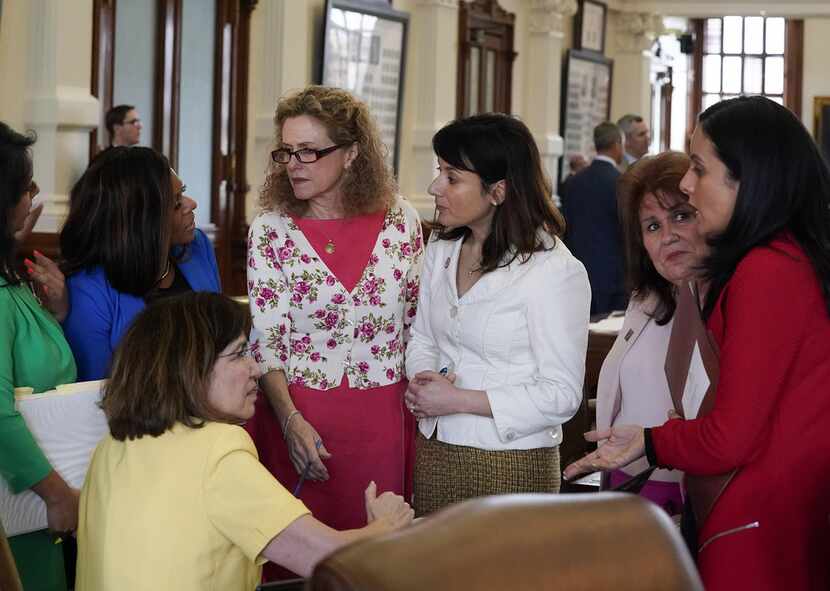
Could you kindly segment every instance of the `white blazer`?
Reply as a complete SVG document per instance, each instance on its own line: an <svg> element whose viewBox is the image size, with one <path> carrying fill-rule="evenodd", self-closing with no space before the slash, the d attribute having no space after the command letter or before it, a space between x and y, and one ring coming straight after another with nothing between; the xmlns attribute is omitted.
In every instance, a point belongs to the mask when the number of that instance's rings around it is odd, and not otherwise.
<svg viewBox="0 0 830 591"><path fill-rule="evenodd" d="M490 450L530 449L560 445L562 438L561 425L574 415L582 399L590 304L590 290L586 270L561 241L545 234L544 239L551 250L534 253L524 265L518 259L508 266L486 274L461 297L457 296L456 275L462 241L432 240L427 249L417 312L406 354L406 371L410 379L420 371L446 368L457 376L455 384L461 388L486 391L493 414L493 418L467 414L456 414L419 420L419 430L427 438L436 430L439 441Z"/></svg>

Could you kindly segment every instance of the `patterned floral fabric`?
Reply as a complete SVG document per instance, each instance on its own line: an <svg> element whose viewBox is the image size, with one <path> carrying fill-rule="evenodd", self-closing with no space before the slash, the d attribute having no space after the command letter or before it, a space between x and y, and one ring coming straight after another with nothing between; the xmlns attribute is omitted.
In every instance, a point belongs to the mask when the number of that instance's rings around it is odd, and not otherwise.
<svg viewBox="0 0 830 591"><path fill-rule="evenodd" d="M399 198L386 214L380 234L361 277L352 292L348 292L318 256L298 226L288 215L271 211L260 213L251 224L248 241L248 291L253 322L250 347L263 372L284 370L289 383L324 390L337 388L345 371L351 388L367 389L392 384L405 378L404 354L417 303L423 245L419 216L412 206Z"/></svg>

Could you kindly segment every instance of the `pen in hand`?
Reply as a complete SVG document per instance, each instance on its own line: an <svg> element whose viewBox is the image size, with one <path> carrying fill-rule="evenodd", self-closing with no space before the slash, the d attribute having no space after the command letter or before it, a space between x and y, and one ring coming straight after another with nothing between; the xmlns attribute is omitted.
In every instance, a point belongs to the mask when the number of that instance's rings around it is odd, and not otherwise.
<svg viewBox="0 0 830 591"><path fill-rule="evenodd" d="M309 460L306 464L301 474L297 484L293 491L293 496L299 497L299 495L305 480L307 479L311 466L311 461ZM322 444L322 440L318 438L315 442L315 449L318 451Z"/></svg>

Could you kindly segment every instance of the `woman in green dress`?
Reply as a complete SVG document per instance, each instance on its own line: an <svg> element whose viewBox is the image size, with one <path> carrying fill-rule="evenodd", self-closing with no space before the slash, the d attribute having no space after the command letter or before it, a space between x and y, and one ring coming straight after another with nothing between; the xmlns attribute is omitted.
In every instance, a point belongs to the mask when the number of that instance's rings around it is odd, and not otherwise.
<svg viewBox="0 0 830 591"><path fill-rule="evenodd" d="M0 121L0 451L0 476L16 494L30 488L46 502L49 529L55 532L71 532L77 527L79 491L70 487L52 467L33 438L20 414L15 410L14 387L32 387L35 393L53 389L56 385L75 382L76 377L75 363L58 321L42 306L28 282L17 272L15 255L16 233L32 225L28 222L33 198L39 190L34 182L30 146L35 142L33 137L21 135ZM24 588L28 591L49 591L66 588L61 546L54 544L47 530L10 537L9 541ZM26 263L35 282L41 280L48 259L38 257L37 263ZM57 289L47 285L47 291L40 290L46 297L61 299Z"/></svg>

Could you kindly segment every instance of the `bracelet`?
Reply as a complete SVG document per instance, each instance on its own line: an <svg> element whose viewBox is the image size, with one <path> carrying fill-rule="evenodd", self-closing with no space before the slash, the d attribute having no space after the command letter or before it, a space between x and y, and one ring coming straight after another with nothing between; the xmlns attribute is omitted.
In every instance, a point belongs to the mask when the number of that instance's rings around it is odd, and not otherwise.
<svg viewBox="0 0 830 591"><path fill-rule="evenodd" d="M284 439L287 439L287 430L290 423L294 416L301 414L299 410L295 409L296 410L291 411L285 420L283 424L283 433Z"/></svg>

